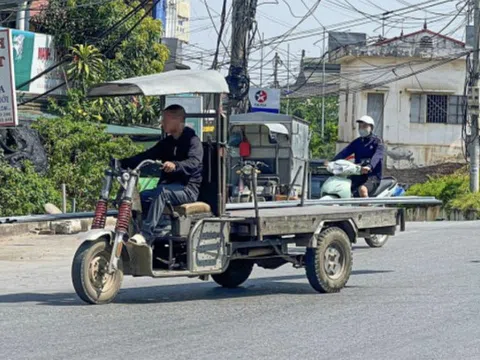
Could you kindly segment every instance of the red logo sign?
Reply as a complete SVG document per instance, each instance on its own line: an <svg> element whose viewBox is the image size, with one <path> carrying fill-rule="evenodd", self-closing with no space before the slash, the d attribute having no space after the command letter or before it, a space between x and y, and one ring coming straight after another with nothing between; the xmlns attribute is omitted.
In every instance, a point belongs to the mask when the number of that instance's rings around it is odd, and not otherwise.
<svg viewBox="0 0 480 360"><path fill-rule="evenodd" d="M262 104L266 102L268 97L267 93L263 90L259 90L255 95L255 97L256 101L260 104Z"/></svg>

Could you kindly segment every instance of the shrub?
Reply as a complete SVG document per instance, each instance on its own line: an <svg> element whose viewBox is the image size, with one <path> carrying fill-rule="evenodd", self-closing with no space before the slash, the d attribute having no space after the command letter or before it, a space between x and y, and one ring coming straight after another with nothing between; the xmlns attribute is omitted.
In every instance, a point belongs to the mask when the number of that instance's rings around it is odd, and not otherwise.
<svg viewBox="0 0 480 360"><path fill-rule="evenodd" d="M36 173L33 166L30 162L26 162L23 171L12 167L6 163L0 160L0 216L14 216L44 213L43 204L50 202L60 204L61 198L60 192L56 188L51 180Z"/></svg>
<svg viewBox="0 0 480 360"><path fill-rule="evenodd" d="M68 200L75 199L77 204L77 211L84 211L93 210L101 188L104 171L108 165L110 156L117 158L121 158L130 156L141 151L140 147L136 145L127 137L113 137L105 132L106 125L87 122L75 121L68 117L52 119L40 119L32 127L38 130L43 142L49 161L47 176L59 191L63 182L66 186Z"/></svg>
<svg viewBox="0 0 480 360"><path fill-rule="evenodd" d="M416 184L410 187L405 195L424 196L432 196L442 201L447 209L451 208L452 200L457 198L462 195L467 193L469 188L469 176L463 170L450 175L438 177L431 177L427 182L420 184Z"/></svg>

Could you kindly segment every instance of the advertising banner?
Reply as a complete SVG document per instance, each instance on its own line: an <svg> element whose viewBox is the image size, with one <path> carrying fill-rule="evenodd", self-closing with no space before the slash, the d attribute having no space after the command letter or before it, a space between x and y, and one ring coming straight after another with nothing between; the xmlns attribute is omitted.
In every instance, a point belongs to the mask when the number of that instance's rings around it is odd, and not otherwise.
<svg viewBox="0 0 480 360"><path fill-rule="evenodd" d="M16 97L14 75L13 60L12 41L10 29L0 29L0 126L14 126L18 125L18 119Z"/></svg>
<svg viewBox="0 0 480 360"><path fill-rule="evenodd" d="M52 36L25 31L10 29L12 41L15 87L17 90L37 94L43 93L61 84L64 80L64 76L60 67L53 70L31 83L19 88L20 85L26 82L56 63L57 61L56 53ZM56 94L58 95L65 94L65 87L62 87L49 94Z"/></svg>

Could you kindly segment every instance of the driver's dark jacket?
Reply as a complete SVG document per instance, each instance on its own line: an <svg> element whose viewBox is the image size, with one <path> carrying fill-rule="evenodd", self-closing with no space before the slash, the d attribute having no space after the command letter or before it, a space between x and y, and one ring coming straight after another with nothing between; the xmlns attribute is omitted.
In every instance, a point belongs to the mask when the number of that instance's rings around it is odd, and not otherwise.
<svg viewBox="0 0 480 360"><path fill-rule="evenodd" d="M181 136L177 139L170 135L161 140L151 148L146 151L129 158L120 160L122 168L128 168L133 169L144 160L148 159L174 162L176 166L176 170L170 173L162 172L161 179L162 183L180 183L186 186L186 188L193 191L198 194L199 189L202 181L203 159L203 147L201 142L194 130L189 127L185 127Z"/></svg>
<svg viewBox="0 0 480 360"><path fill-rule="evenodd" d="M382 139L374 134L372 134L366 137L360 137L351 142L347 147L334 157L333 161L346 158L355 153L355 164L361 164L366 160L370 160L368 165L372 170L368 175L368 177L375 177L379 180L381 180L382 176L384 152L384 145Z"/></svg>

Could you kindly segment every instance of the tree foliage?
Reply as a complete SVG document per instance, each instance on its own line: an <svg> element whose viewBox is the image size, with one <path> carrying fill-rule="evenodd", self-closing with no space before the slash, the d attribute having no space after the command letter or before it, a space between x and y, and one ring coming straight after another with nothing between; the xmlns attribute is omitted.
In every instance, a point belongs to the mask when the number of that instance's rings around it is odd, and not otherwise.
<svg viewBox="0 0 480 360"><path fill-rule="evenodd" d="M46 175L51 180L56 189L60 189L62 183L66 184L68 198L76 200L79 209L84 211L93 209L101 188L102 179L110 157L122 158L133 155L141 150L138 146L134 145L128 137L113 137L105 132L106 125L77 121L66 117L55 119L43 119L36 122L33 126L39 133L43 140L48 157L50 166Z"/></svg>
<svg viewBox="0 0 480 360"><path fill-rule="evenodd" d="M328 159L333 157L335 153L336 142L338 138L338 97L327 97L325 100L325 115L324 138L321 137L322 105L322 97L314 97L307 99L299 99L289 100L288 109L289 107L289 114L296 116L305 120L310 123L310 129L312 133L310 148L313 158L319 158ZM282 113L287 113L287 100L283 100L281 106Z"/></svg>
<svg viewBox="0 0 480 360"><path fill-rule="evenodd" d="M69 79L66 102L60 104L51 99L52 111L61 116L68 116L75 120L85 120L125 124L153 124L157 122L160 111L160 99L141 97L111 98L99 101L85 98L87 89L95 83L162 72L169 55L167 47L161 43L162 25L160 21L145 15L145 9L134 11L140 5L139 1L126 2L122 1L109 1L98 4L87 0L53 0L32 20L37 31L53 35L60 58L66 58L69 62L65 69ZM134 14L122 23L125 16L133 12Z"/></svg>

